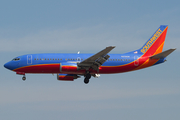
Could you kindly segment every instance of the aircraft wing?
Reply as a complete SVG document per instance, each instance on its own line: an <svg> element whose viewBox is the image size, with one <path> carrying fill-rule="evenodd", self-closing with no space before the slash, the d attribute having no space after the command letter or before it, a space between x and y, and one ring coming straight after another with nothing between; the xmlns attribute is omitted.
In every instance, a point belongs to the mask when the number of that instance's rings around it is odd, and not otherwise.
<svg viewBox="0 0 180 120"><path fill-rule="evenodd" d="M111 50L115 48L115 46L110 46L108 47L107 47L101 51L92 56L77 64L79 68L80 69L84 69L89 70L87 69L91 68L95 70L98 70L98 67L102 65L102 64L111 56L107 55Z"/></svg>

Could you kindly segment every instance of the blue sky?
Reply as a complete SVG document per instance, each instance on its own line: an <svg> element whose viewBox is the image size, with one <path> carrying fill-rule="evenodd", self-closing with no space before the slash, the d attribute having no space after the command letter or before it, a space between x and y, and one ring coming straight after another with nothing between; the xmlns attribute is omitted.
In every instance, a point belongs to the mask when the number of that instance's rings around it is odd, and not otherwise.
<svg viewBox="0 0 180 120"><path fill-rule="evenodd" d="M49 1L43 0L33 1L23 0L9 0L0 2L0 45L1 65L0 70L2 71L0 79L0 119L37 120L42 119L46 120L53 119L81 120L88 119L102 119L107 120L111 119L140 120L160 120L179 119L180 103L180 76L179 72L180 50L180 23L180 14L179 1L175 0L167 1L169 0L134 1L128 0L124 1L114 0L93 0L89 1L81 0L53 0ZM95 53L105 48L107 46L114 45L117 47L110 52L113 53L122 53L131 51L140 48L146 42L159 26L164 24L169 26L165 43L164 50L171 48L177 48L177 50L170 55L165 63L145 69L127 73L107 75L101 75L99 79L92 78L89 84L85 85L82 78L72 82L56 81L56 75L46 74L27 74L27 79L24 83L20 76L4 68L3 64L20 55L32 53L75 53L79 51L82 53Z"/></svg>

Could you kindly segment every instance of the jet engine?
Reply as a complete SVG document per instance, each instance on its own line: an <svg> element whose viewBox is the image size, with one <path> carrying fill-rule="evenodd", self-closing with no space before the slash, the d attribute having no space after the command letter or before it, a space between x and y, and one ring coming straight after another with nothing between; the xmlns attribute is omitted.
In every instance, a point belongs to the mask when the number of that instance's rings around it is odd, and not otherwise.
<svg viewBox="0 0 180 120"><path fill-rule="evenodd" d="M66 62L64 63L60 63L60 72L76 72L78 68L77 65L77 63L70 63Z"/></svg>
<svg viewBox="0 0 180 120"><path fill-rule="evenodd" d="M57 74L57 80L66 81L74 81L74 79L76 79L80 77L80 76L73 74Z"/></svg>

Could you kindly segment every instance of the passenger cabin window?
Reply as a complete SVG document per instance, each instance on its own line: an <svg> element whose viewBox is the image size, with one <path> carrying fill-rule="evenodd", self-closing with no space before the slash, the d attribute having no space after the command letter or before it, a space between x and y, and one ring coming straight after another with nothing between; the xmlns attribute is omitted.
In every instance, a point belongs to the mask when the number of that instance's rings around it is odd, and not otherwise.
<svg viewBox="0 0 180 120"><path fill-rule="evenodd" d="M13 61L19 61L21 59L19 58L14 58Z"/></svg>

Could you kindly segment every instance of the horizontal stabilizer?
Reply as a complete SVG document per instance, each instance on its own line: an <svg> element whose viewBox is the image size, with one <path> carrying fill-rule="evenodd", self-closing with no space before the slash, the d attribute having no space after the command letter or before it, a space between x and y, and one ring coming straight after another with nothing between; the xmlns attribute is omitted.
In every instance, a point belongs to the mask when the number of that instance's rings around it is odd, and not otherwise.
<svg viewBox="0 0 180 120"><path fill-rule="evenodd" d="M154 59L159 59L164 58L168 56L170 54L175 50L177 49L170 49L168 50L167 50L158 54L154 55L149 58Z"/></svg>

